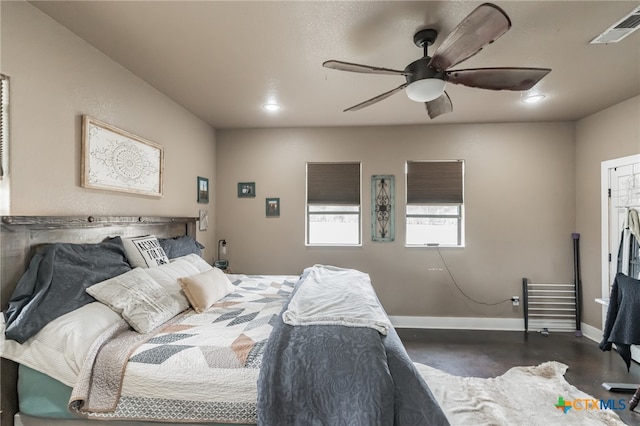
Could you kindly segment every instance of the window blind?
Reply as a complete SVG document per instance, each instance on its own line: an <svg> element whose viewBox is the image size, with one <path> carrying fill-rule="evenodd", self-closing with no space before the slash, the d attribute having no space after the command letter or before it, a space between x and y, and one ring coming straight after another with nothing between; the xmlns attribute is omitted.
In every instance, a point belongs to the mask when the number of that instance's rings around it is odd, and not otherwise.
<svg viewBox="0 0 640 426"><path fill-rule="evenodd" d="M308 204L342 205L343 204L360 204L360 163L307 163L307 200Z"/></svg>
<svg viewBox="0 0 640 426"><path fill-rule="evenodd" d="M407 204L463 204L463 161L407 161Z"/></svg>

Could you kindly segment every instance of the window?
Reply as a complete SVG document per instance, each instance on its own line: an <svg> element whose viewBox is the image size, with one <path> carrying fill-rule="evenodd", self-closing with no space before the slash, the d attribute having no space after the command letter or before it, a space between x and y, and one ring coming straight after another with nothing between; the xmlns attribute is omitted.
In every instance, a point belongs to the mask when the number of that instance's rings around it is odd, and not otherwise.
<svg viewBox="0 0 640 426"><path fill-rule="evenodd" d="M0 74L0 182L4 179L7 173L7 156L8 134L8 94L9 96L8 85L9 80L7 76Z"/></svg>
<svg viewBox="0 0 640 426"><path fill-rule="evenodd" d="M9 78L0 73L0 214L6 215L10 214L10 199L9 195L10 185L8 171L9 128L8 124L9 114Z"/></svg>
<svg viewBox="0 0 640 426"><path fill-rule="evenodd" d="M446 246L464 246L464 225L463 216L464 212L463 195L464 162L460 160L451 161L408 161L405 168L406 178L406 245L415 245L436 244Z"/></svg>
<svg viewBox="0 0 640 426"><path fill-rule="evenodd" d="M307 202L306 243L310 245L361 245L361 170L360 163L307 163Z"/></svg>

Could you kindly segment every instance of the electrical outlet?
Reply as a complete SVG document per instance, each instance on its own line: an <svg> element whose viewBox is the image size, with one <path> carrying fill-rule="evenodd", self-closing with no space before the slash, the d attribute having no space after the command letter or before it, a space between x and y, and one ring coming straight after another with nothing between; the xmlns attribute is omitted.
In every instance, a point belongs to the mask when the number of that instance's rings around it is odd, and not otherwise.
<svg viewBox="0 0 640 426"><path fill-rule="evenodd" d="M514 306L519 306L520 302L519 296L513 296L511 299L513 307Z"/></svg>

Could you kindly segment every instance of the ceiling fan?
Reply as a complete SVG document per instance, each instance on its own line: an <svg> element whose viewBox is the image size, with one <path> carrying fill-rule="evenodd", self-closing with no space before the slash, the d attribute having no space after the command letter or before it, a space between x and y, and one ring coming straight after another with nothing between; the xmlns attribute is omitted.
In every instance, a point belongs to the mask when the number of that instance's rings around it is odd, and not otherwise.
<svg viewBox="0 0 640 426"><path fill-rule="evenodd" d="M414 43L419 47L424 49L424 56L408 65L402 70L397 70L333 60L329 60L323 63L323 67L344 71L378 74L401 75L405 77L406 82L393 89L344 110L345 111L356 111L376 103L406 88L408 98L418 102L424 102L430 119L452 111L452 103L445 89L446 82L484 89L522 91L529 90L552 70L545 68L520 68L516 67L486 68L451 70L450 68L478 53L485 46L493 42L511 27L511 22L507 14L499 7L490 3L484 3L471 12L443 41L432 56L428 56L427 48L434 43L438 34L436 30L428 28L418 31L414 36Z"/></svg>

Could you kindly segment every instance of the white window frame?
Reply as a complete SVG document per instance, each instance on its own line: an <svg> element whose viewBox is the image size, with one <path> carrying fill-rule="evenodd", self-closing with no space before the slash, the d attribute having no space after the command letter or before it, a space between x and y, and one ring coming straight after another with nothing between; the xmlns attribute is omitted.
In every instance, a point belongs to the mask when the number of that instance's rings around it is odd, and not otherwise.
<svg viewBox="0 0 640 426"><path fill-rule="evenodd" d="M463 160L410 160L405 162L405 224L405 247L431 247L429 246L465 248L465 216L464 193L465 165ZM408 186L408 162L461 162L462 166L461 170L462 176L462 191L463 199L462 203L410 203L407 201L409 189ZM456 244L449 244L433 239L429 241L424 241L420 243L413 242L409 243L409 221L414 218L455 219L457 227ZM455 214L439 213L410 213L409 211L411 206L444 207L457 207L457 211Z"/></svg>
<svg viewBox="0 0 640 426"><path fill-rule="evenodd" d="M305 246L328 246L332 247L347 246L362 246L362 165L360 161L346 161L342 162L307 162L305 185L306 190L305 195ZM331 203L323 204L309 204L309 181L308 164L355 164L357 163L359 167L359 204L345 204L343 205ZM358 231L357 242L351 242L347 243L341 242L310 242L310 228L311 218L318 215L334 215L357 216L357 225ZM312 207L324 207L331 208L328 210L315 209Z"/></svg>
<svg viewBox="0 0 640 426"><path fill-rule="evenodd" d="M0 73L0 102L2 103L0 117L1 122L0 141L0 164L2 167L2 174L0 177L0 214L5 215L10 215L10 191L9 168L9 86L10 80L8 76Z"/></svg>

